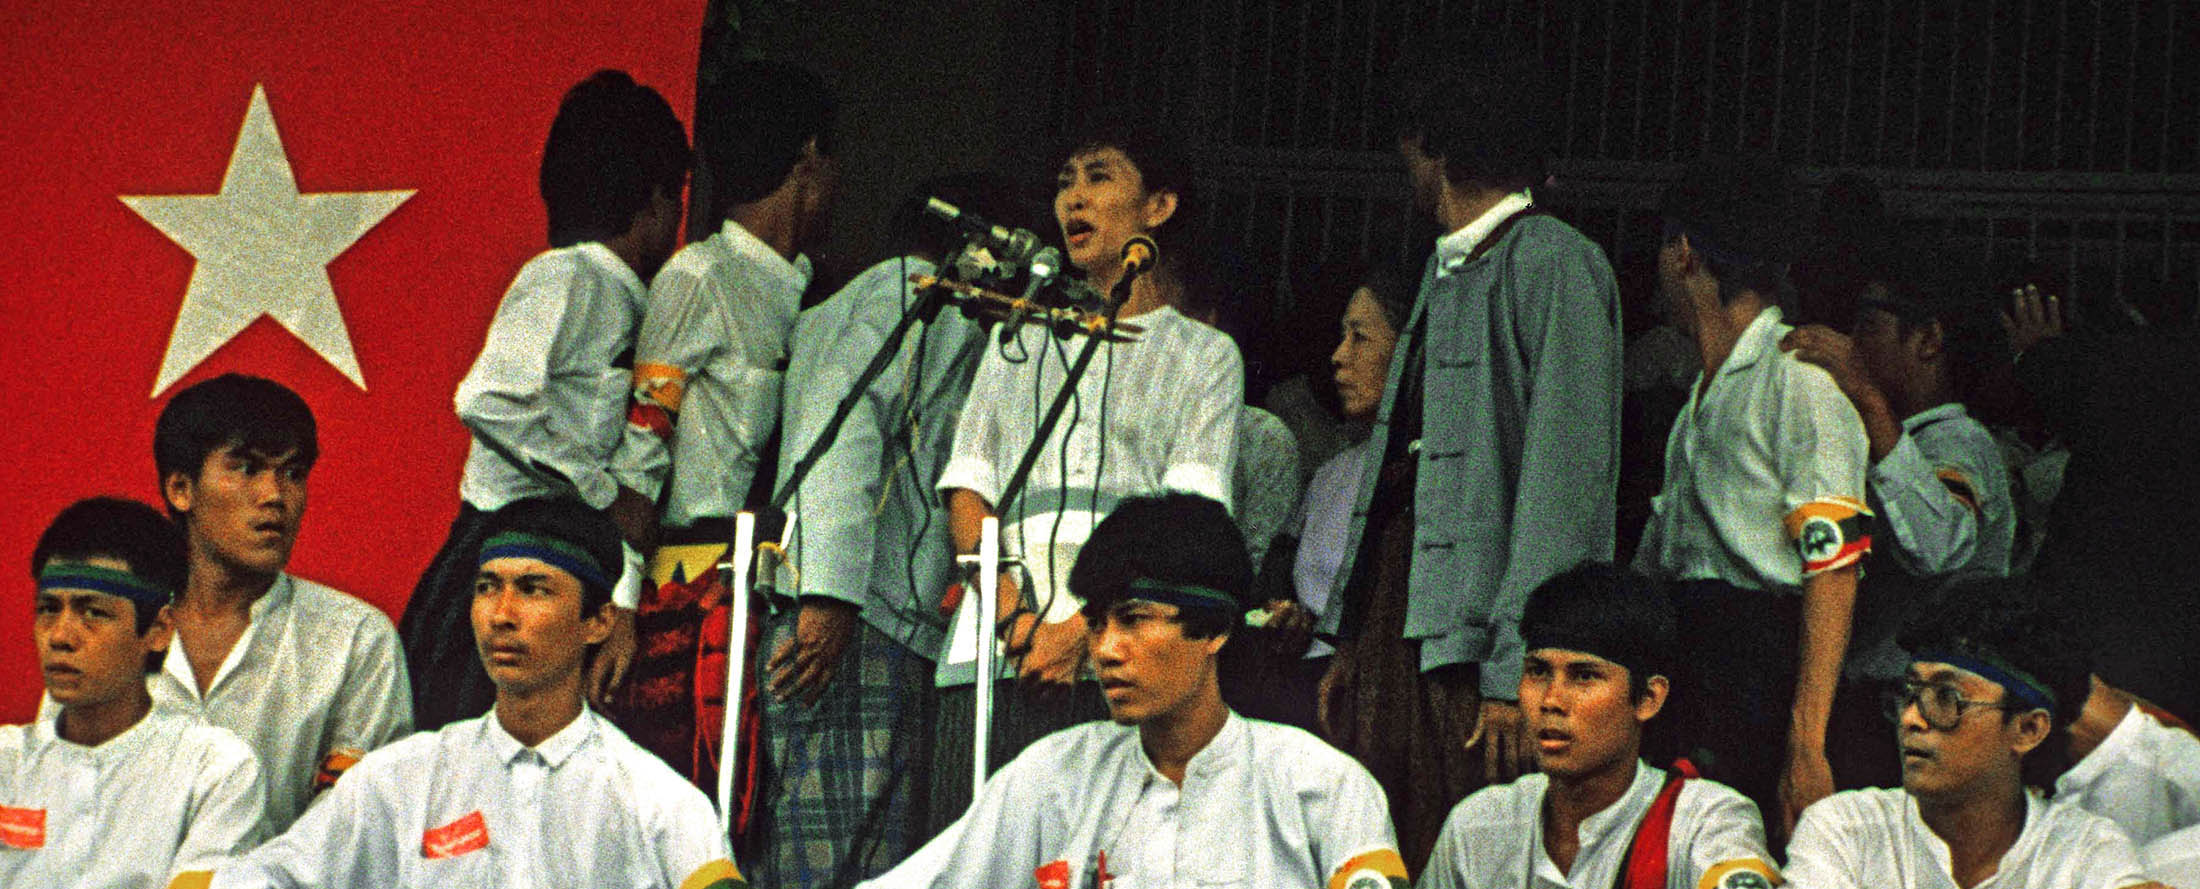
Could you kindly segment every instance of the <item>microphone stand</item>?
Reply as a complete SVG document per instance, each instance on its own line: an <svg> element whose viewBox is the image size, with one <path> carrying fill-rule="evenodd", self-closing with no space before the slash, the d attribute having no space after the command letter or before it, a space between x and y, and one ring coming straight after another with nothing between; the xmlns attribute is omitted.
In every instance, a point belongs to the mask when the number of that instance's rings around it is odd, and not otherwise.
<svg viewBox="0 0 2200 889"><path fill-rule="evenodd" d="M994 505L994 514L1005 517L1020 496L1039 456L1044 452L1053 431L1071 398L1075 396L1078 384L1106 336L1104 332L1091 336L1066 374L1062 389L1058 391L1037 429L1034 438L1023 454L1016 469L1003 489L999 504ZM1121 307L1127 298L1130 285L1137 275L1126 273L1117 283L1107 302L1105 317L1105 330L1113 330Z"/></svg>

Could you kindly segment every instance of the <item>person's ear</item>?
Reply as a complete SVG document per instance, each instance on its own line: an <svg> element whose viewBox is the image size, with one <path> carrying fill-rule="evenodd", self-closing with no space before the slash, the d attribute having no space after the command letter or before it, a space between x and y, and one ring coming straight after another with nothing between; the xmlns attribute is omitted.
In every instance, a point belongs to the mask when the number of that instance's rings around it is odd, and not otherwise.
<svg viewBox="0 0 2200 889"><path fill-rule="evenodd" d="M1214 636L1202 641L1206 654L1216 657L1231 637L1231 633L1226 630Z"/></svg>
<svg viewBox="0 0 2200 889"><path fill-rule="evenodd" d="M595 613L586 617L583 622L585 636L584 640L587 645L596 645L605 642L609 637L614 621L614 604L607 599L596 609Z"/></svg>
<svg viewBox="0 0 2200 889"><path fill-rule="evenodd" d="M1931 319L1921 324L1913 331L1909 345L1913 353L1920 361L1927 362L1941 358L1945 349L1945 329L1938 319Z"/></svg>
<svg viewBox="0 0 2200 889"><path fill-rule="evenodd" d="M2020 758L2044 743L2053 729L2054 719L2046 710L2032 709L2013 717L2010 723L2015 735L2011 740L2012 750Z"/></svg>
<svg viewBox="0 0 2200 889"><path fill-rule="evenodd" d="M1644 692L1635 702L1635 714L1638 722L1647 722L1659 714L1669 697L1670 685L1668 677L1661 675L1652 675L1644 681Z"/></svg>
<svg viewBox="0 0 2200 889"><path fill-rule="evenodd" d="M163 479L161 487L163 496L170 509L180 515L190 513L195 495L196 480L192 473L181 470L170 471Z"/></svg>
<svg viewBox="0 0 2200 889"><path fill-rule="evenodd" d="M1156 230L1173 217L1179 206L1179 195L1172 189L1161 189L1147 195L1141 215L1141 224L1146 231Z"/></svg>
<svg viewBox="0 0 2200 889"><path fill-rule="evenodd" d="M160 606L141 638L147 652L165 652L170 646L173 636L173 604ZM134 603L132 607L141 607Z"/></svg>

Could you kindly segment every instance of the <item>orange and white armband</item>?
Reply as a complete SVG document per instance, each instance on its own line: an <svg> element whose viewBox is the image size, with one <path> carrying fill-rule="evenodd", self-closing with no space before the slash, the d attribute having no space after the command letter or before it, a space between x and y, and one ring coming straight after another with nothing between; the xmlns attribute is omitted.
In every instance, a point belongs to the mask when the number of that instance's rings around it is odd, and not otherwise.
<svg viewBox="0 0 2200 889"><path fill-rule="evenodd" d="M673 435L674 425L684 394L686 375L680 368L670 365L647 363L637 363L633 371L633 386L628 418L629 425L648 431L659 439L669 441Z"/></svg>
<svg viewBox="0 0 2200 889"><path fill-rule="evenodd" d="M1852 498L1826 497L1809 501L1789 514L1784 521L1786 533L1800 556L1804 578L1858 564L1871 549L1874 516L1863 502Z"/></svg>

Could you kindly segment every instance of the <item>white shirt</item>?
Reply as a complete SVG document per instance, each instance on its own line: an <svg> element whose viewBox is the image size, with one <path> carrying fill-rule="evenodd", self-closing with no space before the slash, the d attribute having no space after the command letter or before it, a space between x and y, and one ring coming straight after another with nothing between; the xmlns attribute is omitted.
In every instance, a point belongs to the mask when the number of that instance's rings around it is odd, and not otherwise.
<svg viewBox="0 0 2200 889"><path fill-rule="evenodd" d="M1863 889L1956 889L1949 846L1922 821L1914 798L1900 787L1839 792L1805 809L1787 849L1787 880L1796 887ZM1992 875L1973 889L2120 889L2145 882L2134 845L2111 821L2073 805L2050 802L2028 792L2025 826Z"/></svg>
<svg viewBox="0 0 2200 889"><path fill-rule="evenodd" d="M1638 569L1669 580L1717 579L1746 589L1797 594L1805 577L1805 562L1789 526L1814 509L1831 509L1852 515L1863 512L1869 447L1859 415L1825 370L1805 363L1778 348L1779 340L1792 328L1782 322L1779 308L1769 306L1748 325L1705 391L1699 378L1668 436L1663 490L1656 497L1636 562ZM1818 569L1828 570L1856 562L1858 554Z"/></svg>
<svg viewBox="0 0 2200 889"><path fill-rule="evenodd" d="M1307 887L1348 885L1340 876L1366 870L1403 875L1384 795L1367 771L1352 759L1302 730L1231 715L1218 735L1189 761L1181 787L1158 774L1142 750L1138 728L1097 721L1043 737L989 779L971 810L902 865L862 886L879 887L1032 886L1036 870L1051 867L1067 873L1066 889L1095 888L1104 855L1111 889L1167 887Z"/></svg>
<svg viewBox="0 0 2200 889"><path fill-rule="evenodd" d="M1633 781L1617 802L1584 820L1576 829L1580 846L1569 873L1560 871L1550 858L1544 842L1542 808L1550 778L1538 773L1476 791L1452 809L1417 886L1437 889L1610 889L1624 866L1635 835L1662 788L1668 774L1637 762ZM1724 785L1704 779L1687 779L1677 797L1667 843L1667 880L1668 889L1696 889L1699 885L1720 886L1729 874L1752 872L1775 882L1777 874L1764 841L1762 823L1754 803Z"/></svg>
<svg viewBox="0 0 2200 889"><path fill-rule="evenodd" d="M1276 415L1257 407L1243 406L1238 421L1238 454L1233 475L1233 501L1252 565L1258 570L1275 535L1282 531L1298 505L1300 478L1297 442L1292 432Z"/></svg>
<svg viewBox="0 0 2200 889"><path fill-rule="evenodd" d="M535 747L525 747L498 724L495 712L414 735L371 754L354 767L291 830L214 874L216 887L552 887L682 887L715 885L705 874L731 874L727 842L703 793L585 707L580 717Z"/></svg>
<svg viewBox="0 0 2200 889"><path fill-rule="evenodd" d="M660 407L671 416L670 439L628 423L613 460L619 474L645 480L638 491L654 496L670 482L663 501L665 525L684 528L701 519L730 517L739 510L758 469L762 451L777 428L788 341L811 273L806 256L791 262L730 219L718 233L680 249L652 281L636 340L633 385L638 403Z"/></svg>
<svg viewBox="0 0 2200 889"><path fill-rule="evenodd" d="M266 788L267 822L271 834L287 829L314 798L315 777L333 754L340 754L339 766L413 731L409 681L393 626L385 614L355 597L285 573L249 608L247 626L220 665L205 695L199 693L182 636L175 637L159 671L146 677L156 707L192 721L225 729L244 741L258 759ZM49 697L41 702L41 718L51 718L57 707Z"/></svg>
<svg viewBox="0 0 2200 889"><path fill-rule="evenodd" d="M625 424L634 328L642 310L645 286L630 267L602 244L591 242L541 253L522 267L501 301L479 356L457 388L455 410L473 437L461 482L461 497L482 512L533 496L573 494L599 510L613 502L618 485L636 486L636 479L611 474L610 459Z"/></svg>
<svg viewBox="0 0 2200 889"><path fill-rule="evenodd" d="M1367 463L1368 439L1347 446L1317 469L1307 485L1299 508L1302 521L1299 531L1299 544L1293 568L1294 589L1301 604L1316 615L1324 613L1341 569L1352 530L1353 506ZM1312 659L1332 655L1336 649L1328 643L1316 639L1310 645L1305 658Z"/></svg>
<svg viewBox="0 0 2200 889"><path fill-rule="evenodd" d="M1031 582L1024 595L1050 623L1071 618L1081 605L1067 589L1067 576L1092 528L1123 498L1177 492L1201 495L1229 505L1243 385L1242 362L1235 344L1222 332L1165 307L1124 320L1144 327L1134 343L1103 343L1035 463L1019 501L1001 521L1003 558L1021 558ZM1010 345L993 344L982 360L956 429L953 452L938 482L939 490L969 489L995 506L1086 339L1056 340L1041 327L1026 325ZM963 597L940 671L944 682L970 682L977 638L975 596Z"/></svg>
<svg viewBox="0 0 2200 889"><path fill-rule="evenodd" d="M2200 825L2200 742L2191 733L2165 725L2134 706L2103 741L2056 781L2056 800L2067 800L2117 823L2136 844L2143 847L2159 838L2183 828Z"/></svg>
<svg viewBox="0 0 2200 889"><path fill-rule="evenodd" d="M2200 824L2155 839L2140 851L2147 873L2151 878L2170 886L2180 887L2200 885Z"/></svg>
<svg viewBox="0 0 2200 889"><path fill-rule="evenodd" d="M263 803L259 769L250 750L232 734L154 710L131 728L93 748L57 738L55 719L0 727L0 885L11 887L77 887L81 889L138 889L165 885L177 872L209 870L226 857L244 852L263 837Z"/></svg>
<svg viewBox="0 0 2200 889"><path fill-rule="evenodd" d="M1888 529L1896 562L1914 575L1931 577L1958 573L2008 574L2017 518L2007 468L1993 435L1958 403L1945 403L1902 420L1903 434L1891 451L1871 468L1869 480L1879 517Z"/></svg>

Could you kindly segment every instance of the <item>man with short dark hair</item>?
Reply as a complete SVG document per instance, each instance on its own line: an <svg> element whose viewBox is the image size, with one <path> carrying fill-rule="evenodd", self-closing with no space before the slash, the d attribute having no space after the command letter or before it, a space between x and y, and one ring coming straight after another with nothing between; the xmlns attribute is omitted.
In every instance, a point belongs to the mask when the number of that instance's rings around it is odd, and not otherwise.
<svg viewBox="0 0 2200 889"><path fill-rule="evenodd" d="M31 725L0 727L0 885L137 889L203 870L248 848L261 837L266 808L259 764L249 747L229 732L155 707L145 678L171 640L167 608L186 576L185 542L176 525L140 502L103 497L80 501L61 511L38 539L29 564L37 586L32 633L51 706Z"/></svg>
<svg viewBox="0 0 2200 889"><path fill-rule="evenodd" d="M184 389L167 403L156 422L153 446L163 498L188 540L189 576L170 610L175 639L159 672L146 678L157 706L236 733L257 753L266 782L268 828L277 832L287 827L322 789L362 754L409 732L412 726L411 701L396 634L387 615L358 598L286 572L306 509L308 476L319 455L314 419L304 400L278 382L230 373Z"/></svg>
<svg viewBox="0 0 2200 889"><path fill-rule="evenodd" d="M611 886L663 889L728 889L745 886L730 861L713 808L701 792L586 706L584 695L585 663L609 637L614 619L611 592L624 562L619 531L601 511L569 498L534 498L514 502L486 517L469 615L477 655L497 688L490 713L407 738L363 757L290 831L215 872L214 887L278 887Z"/></svg>
<svg viewBox="0 0 2200 889"><path fill-rule="evenodd" d="M1521 625L1526 657L1519 693L1540 772L1478 791L1454 808L1417 887L1477 889L1561 887L1664 889L1767 887L1779 883L1754 804L1724 785L1697 777L1685 763L1668 774L1641 761L1644 729L1676 692L1669 677L1678 651L1674 611L1664 592L1636 573L1606 564L1587 562L1540 585L1526 604Z"/></svg>
<svg viewBox="0 0 2200 889"><path fill-rule="evenodd" d="M2066 727L2087 696L2085 655L2066 628L2043 616L2016 583L1988 578L1959 582L1921 610L1900 637L1913 656L1900 689L1886 699L1902 759L1902 787L1845 791L1807 808L1788 847L1788 877L1796 886L1867 889L1944 889L2004 886L2032 889L2121 889L2146 883L2133 844L2114 823L2067 800L2045 797L2069 764Z"/></svg>
<svg viewBox="0 0 2200 889"><path fill-rule="evenodd" d="M421 577L401 621L418 725L430 729L484 712L495 695L468 641L466 612L486 515L529 496L568 496L624 516L649 513L656 488L644 477L624 472L612 460L625 424L636 325L641 316L648 282L677 245L681 198L690 158L685 130L661 95L619 71L599 71L567 91L549 130L540 171L540 191L549 215L550 249L527 261L501 299L478 358L458 387L454 405L472 440L460 485L462 503L444 544ZM633 613L640 599L640 554L630 550L625 558L634 579L620 583L612 638L591 670L590 694L599 696L622 679L633 652ZM647 528L635 523L624 530L634 546L646 544Z"/></svg>
<svg viewBox="0 0 2200 889"><path fill-rule="evenodd" d="M1251 569L1239 532L1220 503L1189 495L1126 499L1093 531L1069 581L1082 600L1110 722L1088 723L1041 738L988 780L975 805L955 824L898 868L866 886L1026 886L1035 878L1041 887L1193 885L1403 887L1406 879L1379 788L1364 768L1303 730L1238 717L1223 703L1217 679L1217 659L1250 602Z"/></svg>
<svg viewBox="0 0 2200 889"><path fill-rule="evenodd" d="M1684 642L1693 653L1682 675L1695 700L1682 711L1706 773L1744 793L1782 833L1800 809L1834 790L1827 750L1829 716L1847 645L1860 561L1871 548L1870 512L1864 502L1867 440L1856 411L1827 372L1778 349L1789 329L1774 301L1797 242L1796 192L1784 170L1762 158L1714 158L1690 166L1664 195L1665 239L1659 255L1660 288L1678 325L1693 338L1702 364L1666 444L1664 482L1635 561L1639 570L1670 583Z"/></svg>
<svg viewBox="0 0 2200 889"><path fill-rule="evenodd" d="M1518 692L1522 650L1517 626L1527 595L1542 581L1584 560L1613 558L1622 369L1618 290L1609 262L1595 242L1537 208L1531 188L1542 182L1558 109L1541 58L1514 45L1460 52L1461 61L1417 80L1396 131L1419 211L1434 217L1442 230L1394 352L1354 506L1355 526L1318 632L1348 638L1371 632L1372 614L1403 610L1403 656L1418 663L1416 680L1370 707L1368 686L1394 682L1384 657L1337 657L1325 687L1361 698L1359 725L1330 727L1329 735L1367 762L1411 763L1404 769L1376 768L1389 791L1409 862L1424 856L1450 807L1476 785L1515 776L1527 761ZM1403 598L1402 610L1371 605Z"/></svg>

